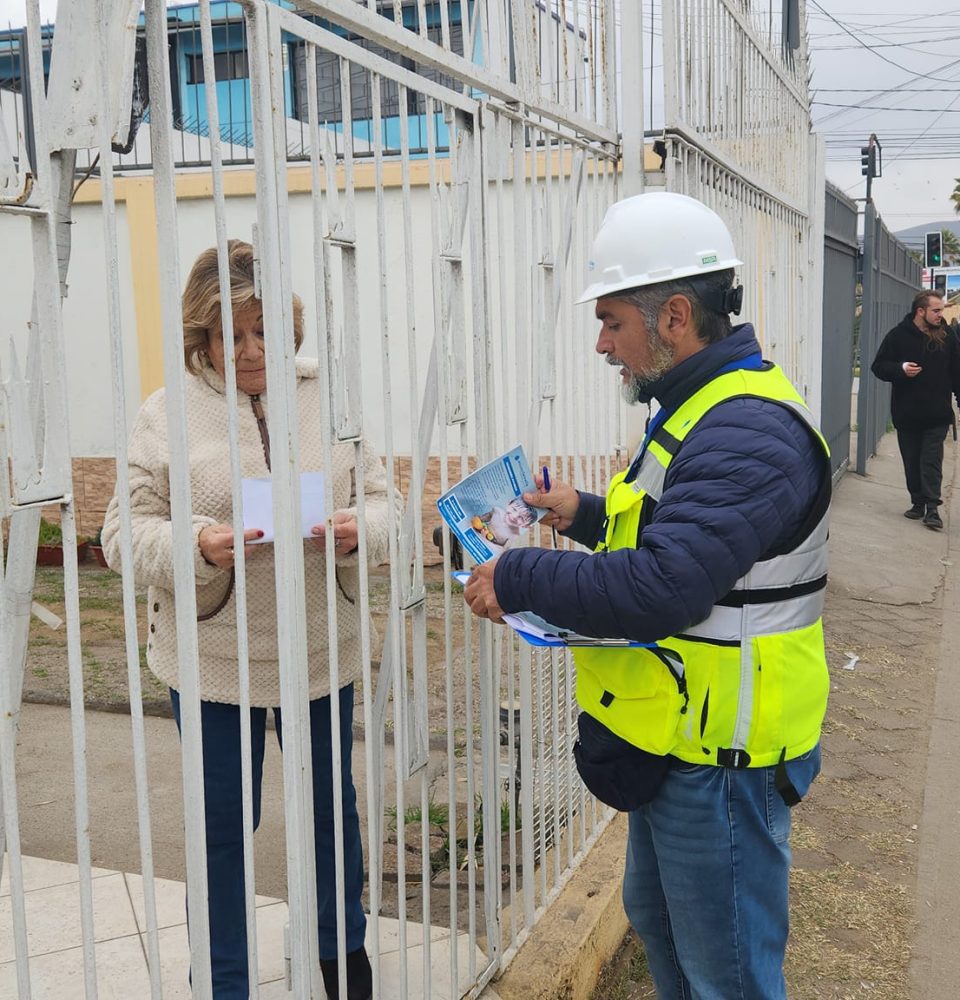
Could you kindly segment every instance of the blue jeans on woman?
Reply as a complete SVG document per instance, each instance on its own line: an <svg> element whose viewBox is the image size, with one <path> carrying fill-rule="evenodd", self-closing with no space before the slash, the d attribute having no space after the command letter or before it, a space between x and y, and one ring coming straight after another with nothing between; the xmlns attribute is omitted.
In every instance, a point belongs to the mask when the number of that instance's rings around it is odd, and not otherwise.
<svg viewBox="0 0 960 1000"><path fill-rule="evenodd" d="M211 960L214 1000L247 1000L249 993L244 887L240 726L240 706L202 701L201 706L207 859L207 878ZM337 958L335 856L330 697L310 702L319 950L320 958ZM364 875L359 820L351 769L353 684L339 691L341 772L343 799L343 840L345 881L346 953L363 947L366 920L361 901ZM259 826L267 708L252 708L251 715L253 826ZM181 724L179 693L171 689L171 701L178 730ZM282 751L282 718L280 708L273 708L277 738Z"/></svg>
<svg viewBox="0 0 960 1000"><path fill-rule="evenodd" d="M642 940L659 1000L786 1000L783 965L788 932L788 898L790 811L775 787L775 768L734 769L677 762L650 803L629 814L629 835L623 891L624 906L630 922ZM820 747L786 764L788 775L799 794L803 795L820 770Z"/></svg>

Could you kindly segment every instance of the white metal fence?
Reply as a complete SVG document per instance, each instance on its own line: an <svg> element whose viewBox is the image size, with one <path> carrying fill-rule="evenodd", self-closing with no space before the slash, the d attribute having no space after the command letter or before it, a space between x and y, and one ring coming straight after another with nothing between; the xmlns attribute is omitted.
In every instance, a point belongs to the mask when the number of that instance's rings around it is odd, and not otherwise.
<svg viewBox="0 0 960 1000"><path fill-rule="evenodd" d="M390 558L386 570L360 569L360 619L384 618L382 645L366 623L354 771L364 776L361 807L375 997L474 996L513 956L610 817L582 790L569 753L576 725L572 663L560 653L536 651L466 613L448 573L425 569L423 503L432 469L441 488L518 441L556 476L600 493L627 456L629 430L603 365L589 366L591 316L571 303L585 272L585 254L610 202L642 187L642 10L605 0L489 0L482 2L303 0L297 13L260 0L241 0L250 86L245 141L256 170L256 227L239 232L225 193L235 127L224 128L214 86L194 116L210 168L213 212L208 244L239 237L255 242L265 320L275 508L279 515L298 511L299 435L292 405L291 292L305 299L322 372L324 455L343 442L355 448L357 493L364 494L364 438L383 456L389 482L404 481L403 505L392 505ZM59 505L65 542L64 586L70 665L75 811L73 856L80 867L85 996L97 996L82 655L67 424L69 406L59 303L69 249L75 146L89 165L97 155L102 207L102 295L108 303L113 404L119 495L126 499L130 331L120 321L126 269L114 193L115 141L127 142L137 9L125 0L62 10L51 52L60 83L80 82L67 101L32 100L37 162L28 177L22 136L7 134L0 150L0 221L33 257L33 315L12 317L2 356L6 418L0 426L3 513L9 529L0 612L0 780L19 996L31 997L28 926L22 874L16 742L40 507ZM809 134L805 51L786 57L758 29L759 6L739 0L663 0L661 51L665 82L665 174L647 179L701 197L728 220L745 263L746 309L772 355L818 405L822 158ZM143 31L149 62L149 152L155 195L170 452L170 485L183 717L183 796L194 996L209 996L198 653L179 298L186 269L175 181L184 121L173 108L165 5L148 0ZM319 996L304 615L304 569L298 517L280 517L276 545L291 989L296 997ZM126 575L123 602L151 997L162 997L162 949L152 880L156 863L141 699L135 581ZM208 82L218 77L213 4L204 1L189 29L200 37L191 71ZM246 910L252 969L257 967L251 776L244 775ZM310 224L292 215L286 177L291 155L310 163ZM44 94L38 10L28 4L30 91ZM229 393L234 524L241 525L235 392ZM237 573L239 670L246 676L246 596L243 570ZM380 945L388 919L399 937L399 965L386 980ZM355 180L360 161L374 164L374 196L361 210ZM131 519L125 499L120 520L124 563L131 565ZM449 944L438 962L430 926L446 927ZM285 74L293 51L302 76L294 93ZM341 831L331 877L344 884ZM307 252L313 263L292 281L294 256ZM415 194L413 176L425 166L427 199ZM363 500L358 501L361 554L367 547ZM99 72L117 64L112 47L124 47L123 72ZM292 102L301 143L290 153ZM384 182L387 169L400 169L399 188ZM624 133L617 133L621 73ZM334 759L335 799L343 793Z"/></svg>
<svg viewBox="0 0 960 1000"><path fill-rule="evenodd" d="M819 410L824 171L822 143L811 132L805 34L783 21L773 30L772 9L750 0L663 0L664 115L667 187L701 199L725 218L744 264L742 281L745 287L743 317L753 321L767 356L781 365L817 415ZM803 24L804 3L782 5Z"/></svg>
<svg viewBox="0 0 960 1000"><path fill-rule="evenodd" d="M299 500L299 432L289 400L294 360L284 346L292 328L291 292L313 303L327 420L322 428L327 458L338 441L355 447L361 554L366 548L363 506L365 415L373 399L384 410L383 433L374 443L393 482L398 476L395 437L413 443L404 506L393 508L389 576L372 580L361 558L359 597L364 668L357 718L367 799L362 805L375 996L473 996L508 961L607 819L576 781L569 751L574 715L572 666L562 655L535 653L468 615L446 572L429 576L423 566L422 501L428 462L439 463L441 486L521 439L529 455L583 486L601 490L625 444L621 416L598 368L584 378L585 316L571 307L589 240L618 189L611 3L385 4L311 0L297 14L260 0L244 0L257 213L255 233L230 231L215 89L206 89L216 244L238 235L255 243L265 321L276 543L291 991L296 997L322 996L318 975L304 613L303 547L296 525ZM79 76L78 98L57 106L34 97L35 177L27 199L23 150L10 149L5 210L31 219L36 296L28 372L16 358L17 333L4 357L12 478L4 492L9 529L3 610L2 784L19 996L31 996L28 928L21 863L15 745L40 506L58 504L67 555L64 574L70 647L77 860L80 872L86 996L97 991L83 676L63 365L58 277L69 256L56 213L68 219L74 174L70 142L99 154L103 236L103 293L108 301L116 447L123 561L132 566L124 354L131 347L120 320L121 269L111 146L123 117L122 87L111 71L111 30L129 4L102 4L98 16L61 17L51 52ZM164 4L146 7L152 162L160 267L182 721L184 826L193 994L210 996L197 634L180 302L185 262L179 259L175 132L158 124L173 121ZM312 178L312 287L292 287L283 66L291 37L303 48ZM154 850L140 686L135 580L126 573L123 592L151 996L163 995L161 949L153 889ZM424 109L430 220L413 218L410 174L423 150L410 144L410 107ZM334 137L318 123L316 68L333 58L339 67L341 126ZM251 969L257 970L250 764L244 773L246 904ZM358 224L354 180L356 134L376 169L376 216ZM438 971L426 931L417 969L408 968L409 927L440 920L451 942ZM401 945L398 982L385 983L380 973L380 919L396 920ZM389 226L383 171L389 157L401 166L401 226ZM241 527L236 394L228 389L235 527ZM238 670L247 676L247 594L237 557ZM210 5L198 9L204 77L216 77ZM29 24L33 95L44 93L36 6ZM408 819L423 868L419 894L406 881ZM399 148L389 147L382 100L398 94ZM356 127L350 88L361 84L371 97L370 120ZM381 649L367 625L375 595L388 620ZM463 56L451 49L449 18L455 10L463 16ZM338 831L337 866L327 876L343 887L342 832ZM415 6L419 31L400 26L403 7ZM440 33L426 33L427 7L440 13ZM448 155L437 154L437 128L443 123ZM334 750L335 802L343 794ZM97 53L83 71L75 53ZM328 560L328 590L335 593L333 559ZM430 329L417 326L427 299Z"/></svg>

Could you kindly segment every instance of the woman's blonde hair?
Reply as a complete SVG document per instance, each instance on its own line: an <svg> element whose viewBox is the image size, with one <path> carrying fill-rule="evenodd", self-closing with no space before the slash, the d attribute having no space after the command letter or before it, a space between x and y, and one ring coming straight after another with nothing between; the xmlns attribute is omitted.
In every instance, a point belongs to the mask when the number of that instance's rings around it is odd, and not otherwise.
<svg viewBox="0 0 960 1000"><path fill-rule="evenodd" d="M198 374L207 362L205 356L211 336L219 336L221 329L221 301L219 283L217 248L213 247L201 252L191 269L182 298L182 313L185 366L190 373ZM236 239L228 241L227 248L232 311L234 315L256 299L255 291L253 247L248 243ZM299 297L293 294L293 315L295 348L299 349L303 340L303 304Z"/></svg>

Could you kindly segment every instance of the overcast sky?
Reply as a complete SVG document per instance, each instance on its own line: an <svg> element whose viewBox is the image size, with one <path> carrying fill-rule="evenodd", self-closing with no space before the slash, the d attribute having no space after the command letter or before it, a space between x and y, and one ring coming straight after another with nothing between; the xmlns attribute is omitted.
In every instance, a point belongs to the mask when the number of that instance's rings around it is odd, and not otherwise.
<svg viewBox="0 0 960 1000"><path fill-rule="evenodd" d="M883 147L883 177L873 182L874 201L892 231L956 217L949 196L960 170L960 5L956 0L923 0L911 6L900 0L807 0L808 24L813 60L812 81L815 129L827 139L827 177L855 198L865 195L865 182L860 172L860 147L874 131Z"/></svg>
<svg viewBox="0 0 960 1000"><path fill-rule="evenodd" d="M873 197L889 228L895 230L956 217L949 196L960 173L960 0L921 0L911 6L900 0L806 0L808 30L813 59L811 83L815 129L824 135L827 145L827 177L852 197L864 196L864 181L860 172L860 147L874 131L883 147L883 177L874 182ZM0 23L22 24L25 18L23 0L0 0ZM778 22L781 0L751 0L755 9L769 11ZM57 0L40 0L41 17L55 21ZM659 0L653 0L655 33L660 34ZM655 124L663 106L648 95ZM651 0L626 0L643 3L645 15Z"/></svg>

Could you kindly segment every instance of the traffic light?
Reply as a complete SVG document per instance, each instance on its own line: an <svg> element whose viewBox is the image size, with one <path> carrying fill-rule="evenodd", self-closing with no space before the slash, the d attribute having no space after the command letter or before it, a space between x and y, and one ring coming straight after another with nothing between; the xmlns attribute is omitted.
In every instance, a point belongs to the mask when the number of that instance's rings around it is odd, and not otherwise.
<svg viewBox="0 0 960 1000"><path fill-rule="evenodd" d="M946 274L941 273L934 276L934 289L941 297L946 298Z"/></svg>
<svg viewBox="0 0 960 1000"><path fill-rule="evenodd" d="M933 231L925 233L925 266L929 268L942 266L942 231Z"/></svg>
<svg viewBox="0 0 960 1000"><path fill-rule="evenodd" d="M872 144L861 147L861 169L862 175L867 177L872 178L877 176L876 167L876 146Z"/></svg>

